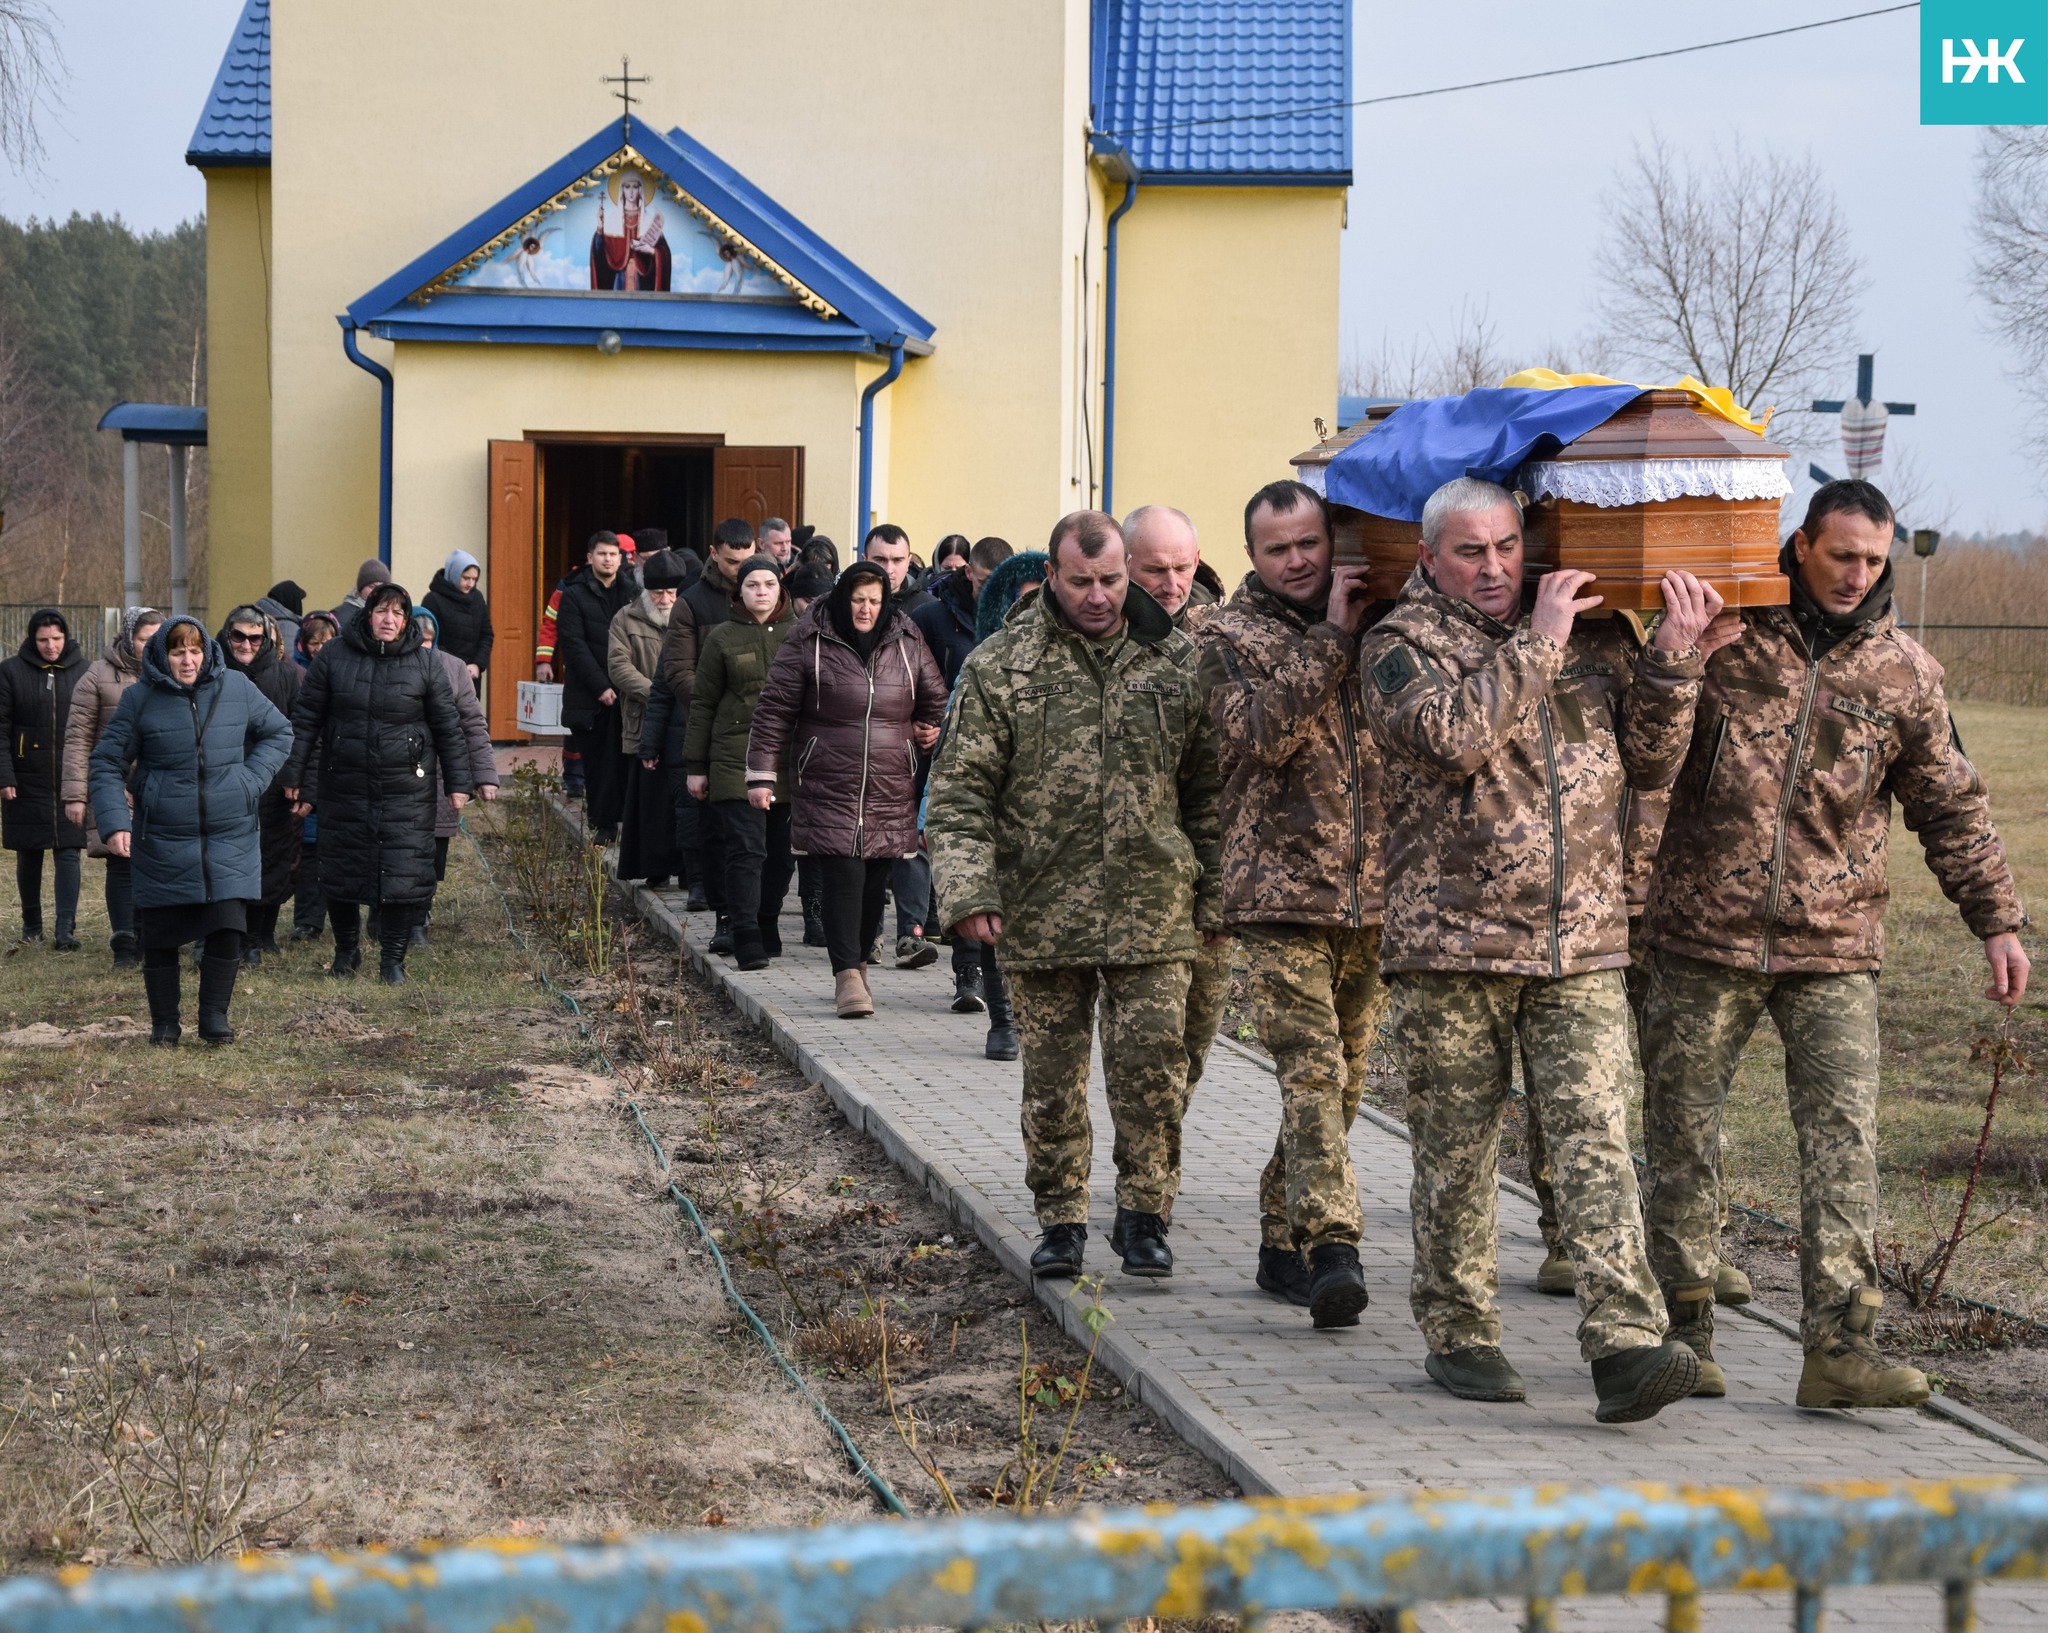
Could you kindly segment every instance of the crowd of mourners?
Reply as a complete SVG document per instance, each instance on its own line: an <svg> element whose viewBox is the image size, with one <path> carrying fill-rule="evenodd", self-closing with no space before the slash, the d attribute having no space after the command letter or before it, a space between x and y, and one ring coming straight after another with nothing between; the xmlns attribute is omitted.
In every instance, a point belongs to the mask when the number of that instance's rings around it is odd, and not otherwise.
<svg viewBox="0 0 2048 1633"><path fill-rule="evenodd" d="M1337 560L1330 507L1299 481L1260 488L1243 512L1250 573L1227 595L1185 514L1165 505L1063 516L1042 552L950 535L921 563L901 528L874 527L851 562L810 529L720 521L702 558L655 531L598 534L546 603L534 673L562 686L564 784L624 878L683 888L739 970L770 967L793 882L806 945L826 950L836 1018L873 1017L872 966L924 970L949 949L954 1012L986 1016L985 1055L1022 1062L1022 1129L1041 1277L1083 1272L1093 1143L1086 1091L1097 1038L1114 1134L1114 1253L1127 1275L1169 1276L1183 1124L1237 974L1281 1093L1276 1141L1260 1182L1257 1286L1326 1329L1357 1326L1368 1304L1349 1136L1383 1019L1405 1082L1413 1158L1411 1304L1431 1380L1461 1399L1521 1401L1527 1387L1501 1348L1494 1198L1503 1115L1520 1097L1547 1253L1536 1286L1577 1299L1599 1419L1639 1422L1681 1397L1725 1394L1713 1313L1750 1293L1722 1252L1721 1116L1739 1059L1766 1013L1780 1034L1801 1178L1802 1407L1912 1407L1929 1384L1876 1346L1878 979L1894 804L1988 960L1990 1000L2017 1004L2030 975L2014 878L1932 660L1892 609L1892 507L1868 482L1824 484L1780 555L1790 604L1736 612L1690 572L1667 573L1657 616L1607 615L1588 572L1527 572L1519 496L1464 477L1429 498L1415 568L1395 600L1374 600L1364 564ZM493 639L473 557L454 552L419 610L375 561L333 613L305 612L295 584L230 613L217 640L190 618L131 608L108 652L88 666L59 613L44 610L0 675L0 832L17 857L26 941L41 941L45 855L54 857L56 949L75 950L81 852L102 858L116 964L141 967L157 1043L177 1043L180 948L196 949L201 1038L224 1042L236 970L269 952L287 899L300 939L333 931L335 976L357 972L366 915L383 981L405 981L463 805L498 783L477 694ZM1647 1164L1637 1179L1626 1119L1640 1081Z"/></svg>

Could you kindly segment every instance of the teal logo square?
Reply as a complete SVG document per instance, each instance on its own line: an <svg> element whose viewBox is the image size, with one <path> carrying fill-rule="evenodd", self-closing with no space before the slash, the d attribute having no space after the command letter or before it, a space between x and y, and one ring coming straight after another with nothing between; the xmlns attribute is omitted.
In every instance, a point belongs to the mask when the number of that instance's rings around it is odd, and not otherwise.
<svg viewBox="0 0 2048 1633"><path fill-rule="evenodd" d="M1923 0L1920 9L1920 122L1924 125L2048 124L2048 0Z"/></svg>

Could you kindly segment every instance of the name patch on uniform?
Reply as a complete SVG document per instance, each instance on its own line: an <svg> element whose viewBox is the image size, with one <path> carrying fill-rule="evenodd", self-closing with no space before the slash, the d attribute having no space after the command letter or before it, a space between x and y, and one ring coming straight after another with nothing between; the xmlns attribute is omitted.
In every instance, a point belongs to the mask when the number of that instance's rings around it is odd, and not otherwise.
<svg viewBox="0 0 2048 1633"><path fill-rule="evenodd" d="M1382 695L1393 696L1419 677L1420 669L1413 652L1404 645L1397 645L1375 662L1370 671L1375 686Z"/></svg>
<svg viewBox="0 0 2048 1633"><path fill-rule="evenodd" d="M1177 683L1164 681L1136 679L1126 681L1127 690L1132 692L1168 696L1178 695L1180 688Z"/></svg>
<svg viewBox="0 0 2048 1633"><path fill-rule="evenodd" d="M1716 678L1722 687L1729 690L1742 691L1779 699L1786 699L1792 694L1786 686L1763 679L1737 675Z"/></svg>
<svg viewBox="0 0 2048 1633"><path fill-rule="evenodd" d="M1845 698L1837 696L1830 699L1830 707L1836 712L1862 720L1887 730L1896 724L1896 717L1882 710Z"/></svg>
<svg viewBox="0 0 2048 1633"><path fill-rule="evenodd" d="M1558 676L1561 681L1589 677L1611 677L1616 673L1611 665L1604 663L1583 663L1564 667Z"/></svg>
<svg viewBox="0 0 2048 1633"><path fill-rule="evenodd" d="M1016 695L1020 701L1029 701L1067 693L1073 690L1073 683L1054 683L1018 689Z"/></svg>

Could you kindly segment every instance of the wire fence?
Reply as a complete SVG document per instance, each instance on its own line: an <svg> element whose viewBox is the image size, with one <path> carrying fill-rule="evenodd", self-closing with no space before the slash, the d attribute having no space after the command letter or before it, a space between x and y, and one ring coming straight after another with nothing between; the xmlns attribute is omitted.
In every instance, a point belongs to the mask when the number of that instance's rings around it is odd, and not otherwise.
<svg viewBox="0 0 2048 1633"><path fill-rule="evenodd" d="M2048 625L1988 624L1931 624L1907 627L1943 666L1948 697L2029 706L2048 706Z"/></svg>

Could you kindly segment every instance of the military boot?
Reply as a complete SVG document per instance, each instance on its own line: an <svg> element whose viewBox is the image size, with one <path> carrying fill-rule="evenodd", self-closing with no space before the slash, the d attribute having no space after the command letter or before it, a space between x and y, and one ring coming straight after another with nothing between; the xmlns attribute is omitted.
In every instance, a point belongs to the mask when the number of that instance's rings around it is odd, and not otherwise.
<svg viewBox="0 0 2048 1633"><path fill-rule="evenodd" d="M1030 1262L1034 1276L1061 1277L1077 1277L1082 1270L1087 1232L1086 1224L1062 1223L1046 1227Z"/></svg>
<svg viewBox="0 0 2048 1633"><path fill-rule="evenodd" d="M1311 1301L1310 1280L1307 1264L1300 1252L1292 1247L1280 1248L1260 1245L1256 1285L1261 1289L1299 1307L1308 1307Z"/></svg>
<svg viewBox="0 0 2048 1633"><path fill-rule="evenodd" d="M1535 1285L1539 1293L1556 1296L1574 1296L1576 1291L1575 1269L1567 1253L1555 1242L1547 1245L1546 1256L1537 1272Z"/></svg>
<svg viewBox="0 0 2048 1633"><path fill-rule="evenodd" d="M1723 1306L1738 1307L1751 1303L1753 1292L1749 1279L1743 1271L1724 1260L1717 1267L1713 1283L1714 1301Z"/></svg>
<svg viewBox="0 0 2048 1633"><path fill-rule="evenodd" d="M1669 1338L1685 1344L1699 1360L1699 1378L1692 1391L1697 1397L1720 1398L1726 1395L1726 1379L1724 1371L1713 1355L1714 1291L1710 1281L1674 1285L1666 1291L1666 1298L1670 1319Z"/></svg>
<svg viewBox="0 0 2048 1633"><path fill-rule="evenodd" d="M1669 1338L1663 1344L1635 1346L1594 1361L1591 1369L1597 1397L1596 1420L1603 1423L1630 1423L1648 1420L1668 1405L1693 1393L1700 1374L1700 1360L1688 1345Z"/></svg>
<svg viewBox="0 0 2048 1633"><path fill-rule="evenodd" d="M1425 1371L1429 1377L1460 1399L1487 1402L1519 1402L1526 1399L1526 1385L1497 1346L1479 1345L1438 1353L1432 1352L1425 1359Z"/></svg>
<svg viewBox="0 0 2048 1633"><path fill-rule="evenodd" d="M985 985L984 994L989 1022L984 1051L986 1058L999 1061L1016 1061L1021 1055L1020 1039L1016 1028L1013 1007L1007 983L998 973L997 979Z"/></svg>
<svg viewBox="0 0 2048 1633"><path fill-rule="evenodd" d="M1314 1246L1309 1257L1310 1279L1310 1308L1313 1326L1318 1329L1356 1326L1369 1298L1355 1244L1336 1242Z"/></svg>
<svg viewBox="0 0 2048 1633"><path fill-rule="evenodd" d="M1121 1254L1124 1274L1147 1278L1162 1278L1172 1275L1173 1254L1166 1240L1167 1228L1159 1215L1118 1207L1111 1240L1112 1247Z"/></svg>
<svg viewBox="0 0 2048 1633"><path fill-rule="evenodd" d="M1871 1286L1855 1292L1839 1329L1806 1353L1796 1397L1797 1406L1820 1408L1915 1408L1925 1403L1931 1393L1925 1375L1914 1367L1888 1365L1872 1338L1883 1293Z"/></svg>

